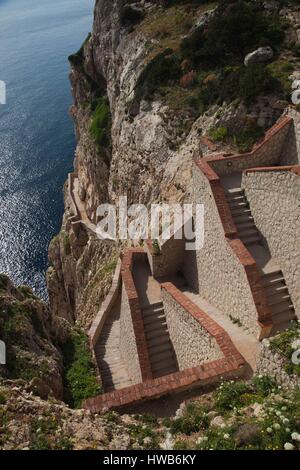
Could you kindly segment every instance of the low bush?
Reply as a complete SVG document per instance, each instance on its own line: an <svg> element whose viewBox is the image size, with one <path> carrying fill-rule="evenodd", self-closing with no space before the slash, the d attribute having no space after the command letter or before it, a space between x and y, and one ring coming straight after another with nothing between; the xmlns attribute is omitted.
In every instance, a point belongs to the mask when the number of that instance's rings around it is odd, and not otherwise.
<svg viewBox="0 0 300 470"><path fill-rule="evenodd" d="M142 11L136 8L134 8L128 5L129 6L124 6L121 11L121 17L120 15L122 27L123 26L130 26L138 23L143 19L144 15Z"/></svg>
<svg viewBox="0 0 300 470"><path fill-rule="evenodd" d="M77 408L81 406L83 400L97 395L101 393L101 389L98 383L96 375L96 370L90 352L86 335L82 332L79 331L72 334L70 338L62 346L62 350L64 362L64 372L63 376L64 388L64 400L72 407Z"/></svg>
<svg viewBox="0 0 300 470"><path fill-rule="evenodd" d="M285 361L285 371L289 374L294 374L300 376L300 364L293 364L292 360L292 356L295 350L293 346L293 342L300 340L300 331L298 325L295 323L287 330L281 333L270 341L270 349L280 354Z"/></svg>
<svg viewBox="0 0 300 470"><path fill-rule="evenodd" d="M107 99L102 97L97 100L97 104L93 114L90 129L91 134L96 144L100 147L110 147L111 137L110 133L111 131L111 117L109 105Z"/></svg>

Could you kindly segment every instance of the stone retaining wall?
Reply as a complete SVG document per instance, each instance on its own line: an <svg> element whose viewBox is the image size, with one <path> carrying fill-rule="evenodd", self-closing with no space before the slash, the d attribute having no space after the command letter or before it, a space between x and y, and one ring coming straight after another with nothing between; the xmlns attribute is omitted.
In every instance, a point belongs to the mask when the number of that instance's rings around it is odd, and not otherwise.
<svg viewBox="0 0 300 470"><path fill-rule="evenodd" d="M300 162L300 115L299 111L292 106L290 106L287 111L287 115L293 119L292 125L290 127L288 135L283 149L282 150L281 157L280 161L281 165L298 165Z"/></svg>
<svg viewBox="0 0 300 470"><path fill-rule="evenodd" d="M204 204L205 211L204 226L205 230L204 247L198 251L186 252L185 257L184 273L187 280L193 289L227 315L239 319L244 327L248 328L253 334L260 334L260 328L258 321L269 319L262 316L267 312L265 305L267 301L263 297L262 288L259 283L260 277L254 261L240 240L236 239L236 229L218 177L207 165L203 169L201 161L194 165L193 176L193 202ZM259 319L258 309L261 315Z"/></svg>
<svg viewBox="0 0 300 470"><path fill-rule="evenodd" d="M152 400L171 393L178 393L187 390L191 390L195 388L201 388L213 385L224 379L241 377L244 373L245 369L245 360L237 350L226 332L220 326L188 299L170 283L166 283L161 286L183 307L188 314L197 319L202 328L214 339L223 356L222 358L199 364L195 367L190 367L184 370L159 378L145 381L139 384L89 399L84 402L84 408L88 409L94 412L105 411L109 409L126 409L126 405L132 405L150 399Z"/></svg>
<svg viewBox="0 0 300 470"><path fill-rule="evenodd" d="M152 378L152 374L144 328L142 313L140 306L138 294L136 290L132 273L133 264L135 259L140 256L145 256L144 249L126 249L122 258L121 272L122 278L122 296L120 322L121 335L120 340L120 349L128 368L131 378L137 383Z"/></svg>
<svg viewBox="0 0 300 470"><path fill-rule="evenodd" d="M130 378L134 384L141 383L143 379L142 378L141 367L139 362L139 358L134 329L132 321L131 313L131 309L128 297L126 290L123 285L122 292L121 304L120 323L120 340L119 347L122 359L126 365L128 372Z"/></svg>
<svg viewBox="0 0 300 470"><path fill-rule="evenodd" d="M261 344L261 349L259 358L257 366L257 374L268 375L272 377L282 386L288 389L300 386L300 378L299 376L287 374L284 369L285 362L281 355L272 350L269 345L269 342L266 338Z"/></svg>
<svg viewBox="0 0 300 470"><path fill-rule="evenodd" d="M166 283L162 285L162 298L170 337L176 354L179 370L197 366L197 365L224 357L215 337L211 333L208 328L205 328L207 317L199 308L194 305L179 291L171 283Z"/></svg>
<svg viewBox="0 0 300 470"><path fill-rule="evenodd" d="M160 254L156 254L153 248L152 241L150 240L146 242L146 250L152 274L156 279L162 277L175 275L178 271L182 269L185 253L185 239L177 240L173 237L163 243L160 247Z"/></svg>
<svg viewBox="0 0 300 470"><path fill-rule="evenodd" d="M111 287L109 292L105 299L102 303L99 311L92 324L88 334L90 342L91 348L94 349L100 335L103 327L116 300L120 291L121 281L121 260L119 259L117 264L113 278Z"/></svg>
<svg viewBox="0 0 300 470"><path fill-rule="evenodd" d="M300 316L300 176L300 166L295 167L277 168L265 168L247 171L243 173L242 185L250 205L252 214L256 225L263 237L273 257L278 260L278 264L282 270L297 314Z"/></svg>
<svg viewBox="0 0 300 470"><path fill-rule="evenodd" d="M228 155L224 154L212 156L205 159L216 173L220 176L227 175L237 171L241 171L248 168L262 166L274 165L280 162L281 156L285 146L293 121L293 119L289 116L284 116L270 129L266 133L262 141L254 146L251 152L242 154Z"/></svg>

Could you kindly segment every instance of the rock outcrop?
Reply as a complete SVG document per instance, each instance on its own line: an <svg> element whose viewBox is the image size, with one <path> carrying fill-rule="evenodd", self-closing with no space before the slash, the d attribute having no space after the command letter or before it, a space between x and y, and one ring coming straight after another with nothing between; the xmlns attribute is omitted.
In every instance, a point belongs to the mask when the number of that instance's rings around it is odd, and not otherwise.
<svg viewBox="0 0 300 470"><path fill-rule="evenodd" d="M74 103L71 109L78 142L74 164L80 184L79 195L91 220L95 223L97 206L103 202L113 203L121 196L128 196L128 203L178 202L189 199L191 179L191 165L193 158L210 151L200 137L209 133L211 129L225 128L229 139L224 142L216 142L215 150L230 151L243 134L245 148L251 146L264 129L272 125L283 111L277 105L279 96L275 93L260 96L252 103L245 104L242 100L215 99L218 103L209 104L204 111L195 102L198 98L188 78L197 76L189 59L180 62L180 48L183 41L204 30L208 30L217 13L210 3L190 6L181 1L170 7L172 2L145 1L135 3L118 0L98 0L96 4L93 29L80 50L70 58L71 66L71 79ZM54 313L72 322L76 321L86 328L90 325L108 289L112 272L109 268L120 247L102 243L83 233L79 238L74 235L69 219L72 210L67 188L65 194L65 213L60 236L50 244L49 255L51 267L48 273L48 283L51 306ZM165 67L164 59L182 77L174 81L161 92L157 78L155 87L150 80L157 73L155 67ZM211 72L203 81L203 86L216 83L219 78ZM245 69L243 57L239 57L241 69Z"/></svg>

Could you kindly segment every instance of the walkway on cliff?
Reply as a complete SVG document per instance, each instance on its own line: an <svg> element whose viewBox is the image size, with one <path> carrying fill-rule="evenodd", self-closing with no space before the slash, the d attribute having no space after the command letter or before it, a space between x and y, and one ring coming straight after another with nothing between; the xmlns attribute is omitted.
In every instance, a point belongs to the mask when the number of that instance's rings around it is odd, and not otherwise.
<svg viewBox="0 0 300 470"><path fill-rule="evenodd" d="M95 353L104 391L107 392L126 387L132 385L127 370L120 353L120 321L121 299L121 293L120 293L105 323L102 331L95 347Z"/></svg>

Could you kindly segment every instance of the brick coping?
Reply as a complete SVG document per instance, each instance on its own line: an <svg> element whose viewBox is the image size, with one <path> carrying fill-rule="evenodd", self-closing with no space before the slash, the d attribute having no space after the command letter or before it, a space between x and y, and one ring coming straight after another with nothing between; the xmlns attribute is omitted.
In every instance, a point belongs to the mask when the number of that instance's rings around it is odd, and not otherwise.
<svg viewBox="0 0 300 470"><path fill-rule="evenodd" d="M267 131L262 139L258 143L254 144L250 152L233 154L223 153L213 155L203 158L207 162L215 162L223 160L227 161L232 160L242 159L246 157L252 156L267 143L280 131L285 127L290 125L293 121L293 118L289 116L283 116Z"/></svg>
<svg viewBox="0 0 300 470"><path fill-rule="evenodd" d="M239 362L244 360L240 353L237 350L227 332L214 320L198 306L193 302L172 283L168 282L161 284L162 289L169 293L176 302L190 315L213 337L214 337L219 347L225 358Z"/></svg>
<svg viewBox="0 0 300 470"><path fill-rule="evenodd" d="M293 118L289 116L283 116L277 123L268 130L262 140L253 146L251 152L242 154L223 154L213 155L194 162L195 166L201 171L209 182L213 194L224 232L226 240L244 268L252 294L253 299L256 307L258 324L261 329L260 335L260 339L269 335L272 328L272 315L270 307L268 303L264 287L261 281L261 277L256 262L241 240L238 238L237 229L232 216L219 175L217 173L210 164L222 160L227 160L227 161L246 158L253 155L276 135L281 130L293 122ZM270 171L270 168L280 171L280 168L285 170L292 171L297 174L300 174L300 165L285 167L261 167L263 171ZM245 172L256 171L261 171L257 168L244 170Z"/></svg>
<svg viewBox="0 0 300 470"><path fill-rule="evenodd" d="M137 291L135 285L132 273L134 257L138 255L146 255L145 251L141 248L134 248L130 249L126 249L123 253L121 267L121 275L124 288L128 298L135 339L140 367L142 379L144 381L152 378L152 372L148 350L146 338L144 329L144 325L140 303Z"/></svg>
<svg viewBox="0 0 300 470"><path fill-rule="evenodd" d="M145 380L141 383L85 400L83 407L94 412L104 412L110 409L117 409L144 401L148 399L155 399L170 393L178 393L185 390L204 387L218 382L223 378L233 378L241 376L244 371L245 363L244 359L235 347L226 331L221 327L189 299L171 283L163 283L162 288L166 289L180 305L202 325L216 340L225 358L223 358L209 362L171 374L158 378ZM128 271L132 266L132 260L134 253L144 253L144 250L137 250L133 249L124 253L123 262L125 257L124 271L128 277ZM130 295L134 296L133 290Z"/></svg>
<svg viewBox="0 0 300 470"><path fill-rule="evenodd" d="M250 168L250 169L243 170L243 173L247 175L248 173L261 172L278 172L282 171L291 172L299 176L300 176L300 165L289 165L287 166L275 166Z"/></svg>
<svg viewBox="0 0 300 470"><path fill-rule="evenodd" d="M261 330L260 334L260 338L268 336L272 328L272 315L270 307L268 304L266 294L261 279L258 267L254 259L243 243L238 237L237 233L237 229L230 210L220 178L214 170L212 169L207 161L200 160L195 162L196 168L200 170L209 182L215 202L224 231L224 237L241 264L245 272L256 308L257 314L257 321Z"/></svg>

